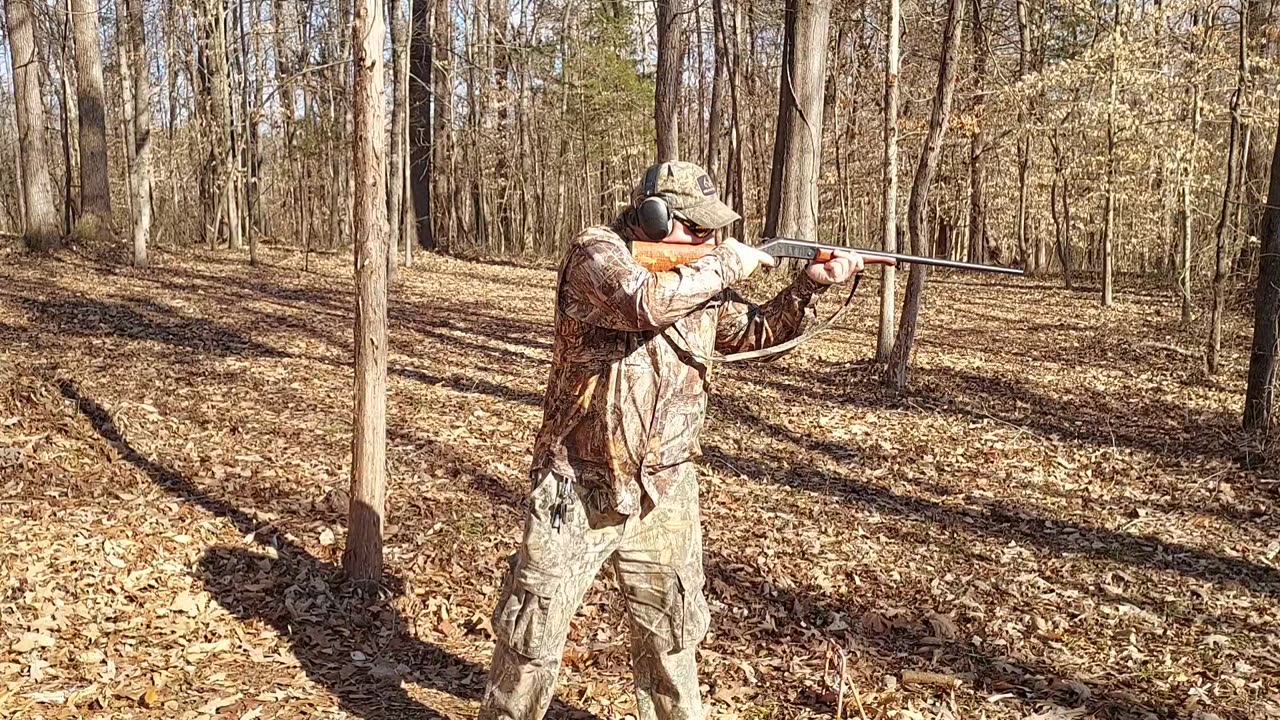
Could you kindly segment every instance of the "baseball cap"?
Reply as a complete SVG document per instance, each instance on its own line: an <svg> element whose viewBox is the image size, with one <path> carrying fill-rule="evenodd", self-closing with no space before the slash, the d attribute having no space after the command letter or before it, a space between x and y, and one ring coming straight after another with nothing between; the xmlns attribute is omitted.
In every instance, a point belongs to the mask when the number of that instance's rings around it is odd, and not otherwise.
<svg viewBox="0 0 1280 720"><path fill-rule="evenodd" d="M691 162L671 161L656 164L650 167L633 193L633 203L637 205L646 197L661 196L666 200L674 215L704 228L715 229L723 228L740 219L739 215L719 199L717 187L706 171Z"/></svg>

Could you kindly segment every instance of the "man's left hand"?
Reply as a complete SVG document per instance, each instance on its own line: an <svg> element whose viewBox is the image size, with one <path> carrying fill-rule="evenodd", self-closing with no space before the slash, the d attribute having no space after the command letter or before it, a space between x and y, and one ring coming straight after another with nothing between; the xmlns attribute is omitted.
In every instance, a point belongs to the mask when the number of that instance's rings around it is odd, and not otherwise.
<svg viewBox="0 0 1280 720"><path fill-rule="evenodd" d="M805 272L810 279L821 285L829 285L843 283L864 270L864 260L858 252L841 250L834 252L835 258L825 263L813 263L807 266Z"/></svg>

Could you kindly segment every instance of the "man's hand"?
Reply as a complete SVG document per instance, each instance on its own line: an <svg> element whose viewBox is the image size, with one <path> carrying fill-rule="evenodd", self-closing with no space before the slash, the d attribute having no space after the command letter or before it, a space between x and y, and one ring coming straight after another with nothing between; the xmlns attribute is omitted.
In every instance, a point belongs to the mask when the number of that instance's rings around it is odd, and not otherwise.
<svg viewBox="0 0 1280 720"><path fill-rule="evenodd" d="M751 246L742 243L733 238L728 238L720 244L735 253L738 257L743 269L743 278L750 277L760 266L773 267L777 264L776 258Z"/></svg>
<svg viewBox="0 0 1280 720"><path fill-rule="evenodd" d="M825 263L813 263L807 266L805 272L810 279L821 285L829 285L843 283L864 270L864 259L855 251L834 251L835 258Z"/></svg>

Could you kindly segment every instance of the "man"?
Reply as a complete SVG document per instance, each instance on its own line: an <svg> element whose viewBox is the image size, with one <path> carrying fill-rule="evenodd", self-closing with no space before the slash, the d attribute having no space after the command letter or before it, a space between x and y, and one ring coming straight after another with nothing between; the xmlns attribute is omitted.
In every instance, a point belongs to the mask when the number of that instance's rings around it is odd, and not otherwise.
<svg viewBox="0 0 1280 720"><path fill-rule="evenodd" d="M708 630L695 459L700 453L698 437L704 419L710 359L716 352L750 351L771 346L798 336L815 313L816 298L830 285L848 280L863 269L863 260L853 251L824 264L811 265L765 306L753 306L729 288L761 267L776 264L772 256L729 238L701 259L665 272L650 272L636 263L627 246L630 239L697 244L740 217L719 199L715 185L699 166L673 161L651 167L633 196L633 205L611 225L587 228L572 241L559 270L553 359L532 466L533 486L520 550L512 557L492 623L497 641L479 719L540 720L551 703L569 623L605 560L612 563L629 609L639 720L702 720L694 649Z"/></svg>

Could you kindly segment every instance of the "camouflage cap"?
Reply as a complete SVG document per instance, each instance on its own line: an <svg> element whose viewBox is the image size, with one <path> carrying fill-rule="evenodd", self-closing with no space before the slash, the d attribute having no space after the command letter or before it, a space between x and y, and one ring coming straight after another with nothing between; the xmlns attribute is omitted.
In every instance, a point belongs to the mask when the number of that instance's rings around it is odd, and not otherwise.
<svg viewBox="0 0 1280 720"><path fill-rule="evenodd" d="M719 199L717 188L707 172L697 165L688 162L672 161L657 164L649 168L633 193L633 204L638 205L645 197L660 196L664 198L676 217L690 221L702 227L713 229L722 228L740 219L739 215Z"/></svg>

